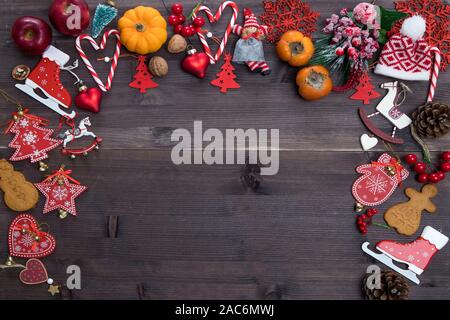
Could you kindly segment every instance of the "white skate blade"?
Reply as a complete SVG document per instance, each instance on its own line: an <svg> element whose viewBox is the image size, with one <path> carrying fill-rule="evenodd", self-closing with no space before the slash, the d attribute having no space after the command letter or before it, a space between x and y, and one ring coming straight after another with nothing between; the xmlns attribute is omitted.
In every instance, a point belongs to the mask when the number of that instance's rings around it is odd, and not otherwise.
<svg viewBox="0 0 450 320"><path fill-rule="evenodd" d="M374 252L368 248L369 244L369 242L364 242L362 245L362 250L366 253L374 258L392 269L397 272L401 274L407 278L411 281L417 284L420 284L420 281L415 273L410 270L405 270L397 266L393 263L391 258L382 253L380 254Z"/></svg>
<svg viewBox="0 0 450 320"><path fill-rule="evenodd" d="M27 94L38 101L45 105L52 110L64 117L71 119L75 118L77 112L73 111L70 114L61 109L58 103L53 100L49 98L45 99L38 95L34 92L34 88L26 84L16 84L15 87Z"/></svg>

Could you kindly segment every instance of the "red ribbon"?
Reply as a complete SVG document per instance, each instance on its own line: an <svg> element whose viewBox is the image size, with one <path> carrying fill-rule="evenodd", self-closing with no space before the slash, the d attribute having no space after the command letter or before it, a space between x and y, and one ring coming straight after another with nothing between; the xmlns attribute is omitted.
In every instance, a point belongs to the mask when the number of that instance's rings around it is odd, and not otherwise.
<svg viewBox="0 0 450 320"><path fill-rule="evenodd" d="M8 126L4 133L5 134L9 133L9 132L16 121L15 119L14 121L14 117L21 118L19 117L24 117L29 119L35 121L44 126L47 126L49 122L48 121L47 119L35 115L29 114L28 115L29 109L27 108L22 110L21 109L22 113L23 114L19 115L19 111L15 112L12 113L12 119L9 121Z"/></svg>
<svg viewBox="0 0 450 320"><path fill-rule="evenodd" d="M56 171L51 175L47 177L44 181L45 182L49 181L56 177L63 176L65 177L76 184L80 185L80 182L70 176L70 175L72 172L72 170L65 170L62 168L57 171Z"/></svg>
<svg viewBox="0 0 450 320"><path fill-rule="evenodd" d="M28 228L23 225L15 227L14 230L18 230L18 231L22 232L22 230L25 230L38 236L40 240L34 240L32 246L32 250L34 250L37 248L35 247L39 245L39 242L42 238L42 236L46 234L37 228L37 226L33 223L32 223L27 226L29 226Z"/></svg>
<svg viewBox="0 0 450 320"><path fill-rule="evenodd" d="M372 166L377 166L377 167L381 166L383 167L387 167L391 166L394 167L396 173L397 181L398 185L402 186L402 170L404 169L402 165L394 158L391 158L389 163L384 163L372 161Z"/></svg>

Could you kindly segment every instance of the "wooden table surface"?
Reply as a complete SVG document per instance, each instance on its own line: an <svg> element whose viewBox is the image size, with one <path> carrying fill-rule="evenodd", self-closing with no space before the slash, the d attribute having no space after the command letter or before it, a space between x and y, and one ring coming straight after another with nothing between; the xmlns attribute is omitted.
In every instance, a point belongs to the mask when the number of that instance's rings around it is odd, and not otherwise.
<svg viewBox="0 0 450 320"><path fill-rule="evenodd" d="M361 252L362 241L374 242L384 239L411 241L417 237L403 237L390 230L371 227L366 238L357 232L355 225L351 185L358 176L353 169L358 165L374 159L384 150L382 144L367 154L360 149L359 136L366 131L357 115L359 103L348 99L350 93L332 94L318 102L306 102L297 95L295 81L296 70L279 61L272 45L265 44L266 57L273 71L268 77L250 73L245 66L235 65L241 89L222 94L209 84L219 67L211 65L206 79L200 80L183 72L178 65L184 54L172 55L164 49L157 53L169 61L169 76L155 80L160 86L143 94L129 87L137 62L130 58L120 59L111 91L104 95L101 113L90 116L94 131L104 139L101 150L86 158L68 159L56 151L50 153L49 164L53 170L63 163L73 170L73 176L90 189L77 200L78 216L60 220L55 213L42 216L44 197L31 212L39 221L48 223L57 240L56 253L44 259L51 277L60 282L65 281L67 265L79 264L82 274L82 290L73 290L71 298L77 299L263 299L267 297L286 299L361 299L361 281L366 269L374 260ZM264 177L260 188L255 192L243 187L240 178L243 165L172 165L170 134L176 128L193 129L193 120L202 120L204 128L280 129L280 169L277 175ZM59 116L15 88L10 74L13 67L19 64L35 65L39 58L23 56L10 39L10 30L15 18L24 15L46 17L50 1L0 0L0 71L0 86L28 106L34 114L50 119L53 128L57 126ZM434 259L421 278L421 286L411 285L411 299L450 299L450 247L446 246ZM17 279L18 270L2 270L0 274L0 299L51 299L44 286L25 286ZM422 226L430 225L450 235L450 183L448 179L439 185L439 194L434 200L438 207L437 215L423 214ZM410 113L424 102L428 85L423 82L407 82L413 91L401 108ZM358 1L310 0L312 7L321 13L321 21L342 7L353 7ZM0 213L0 258L7 258L7 229L15 214L2 203ZM72 60L78 57L72 38L64 37L54 31L53 44L71 56ZM44 178L35 165L23 160L14 164L30 181L37 182ZM449 73L441 73L435 100L446 102L450 100ZM166 15L160 1L118 0L120 12L140 4L152 5ZM406 129L397 133L407 141L404 145L394 147L398 155L419 150ZM428 142L436 160L438 152L449 148L450 137ZM250 7L259 15L262 11L261 0L238 0L239 7ZM12 136L0 136L0 158L8 158L12 152L7 146ZM379 208L381 213L392 204L406 200L401 189ZM6 121L15 107L2 101L0 105L1 122ZM117 238L108 237L108 221L118 218ZM91 86L95 85L83 64L75 71ZM61 79L72 94L76 94L72 78L65 72ZM389 79L373 75L373 83L377 86ZM420 187L412 177L403 186ZM376 1L381 5L392 9L392 1ZM225 27L223 21L211 29L220 32ZM233 36L226 49L231 50L237 37ZM99 63L99 72L105 74L107 65ZM386 131L390 125L382 121L378 124ZM215 9L221 1L207 1ZM89 0L91 11L99 1ZM365 110L373 110L377 101L373 101ZM190 8L195 1L184 1L185 7ZM375 220L382 223L382 213ZM200 50L196 37L193 44Z"/></svg>

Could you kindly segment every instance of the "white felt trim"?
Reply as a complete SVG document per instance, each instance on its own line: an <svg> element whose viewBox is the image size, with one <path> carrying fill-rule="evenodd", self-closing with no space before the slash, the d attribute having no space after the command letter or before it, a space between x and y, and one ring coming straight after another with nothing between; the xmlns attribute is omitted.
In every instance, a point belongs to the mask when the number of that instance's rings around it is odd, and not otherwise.
<svg viewBox="0 0 450 320"><path fill-rule="evenodd" d="M417 72L415 73L398 70L388 66L380 64L377 64L376 69L375 67L374 73L387 76L398 79L405 80L428 81L430 78L430 71Z"/></svg>
<svg viewBox="0 0 450 320"><path fill-rule="evenodd" d="M70 59L69 55L68 55L55 47L51 45L44 51L43 56L44 57L56 62L60 67L64 66L69 60Z"/></svg>
<svg viewBox="0 0 450 320"><path fill-rule="evenodd" d="M449 239L448 237L433 228L429 226L426 226L423 231L422 233L422 237L427 240L431 243L435 245L438 250L441 250L447 243Z"/></svg>

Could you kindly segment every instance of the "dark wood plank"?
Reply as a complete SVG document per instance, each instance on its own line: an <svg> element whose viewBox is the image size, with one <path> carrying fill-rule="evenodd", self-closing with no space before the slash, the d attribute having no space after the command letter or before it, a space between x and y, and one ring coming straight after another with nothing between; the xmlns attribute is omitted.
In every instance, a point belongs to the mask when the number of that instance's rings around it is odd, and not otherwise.
<svg viewBox="0 0 450 320"><path fill-rule="evenodd" d="M112 91L105 95L102 112L91 117L95 132L104 138L102 149L85 159L68 160L56 151L51 153L49 163L53 169L64 163L74 170L74 176L90 188L78 199L79 216L60 221L55 214L42 216L43 198L32 212L40 221L48 222L58 242L56 253L45 259L50 275L58 281L64 280L67 264L79 264L82 270L82 291L73 291L73 299L105 299L109 298L142 299L261 299L275 287L282 299L361 299L360 282L366 267L374 262L360 251L360 244L366 239L373 243L382 239L413 240L397 235L392 231L371 227L368 237L363 237L356 231L350 187L356 176L354 167L368 160L360 148L358 138L365 130L357 115L358 104L346 98L351 93L333 94L319 102L306 102L298 97L294 83L296 69L288 67L277 59L272 46L266 45L266 55L274 71L269 78L250 73L244 66L235 66L241 88L224 96L208 84L219 66L211 66L206 80L198 80L181 71L178 65L183 55L170 55L164 50L158 53L169 61L170 74L165 78L156 80L161 86L142 95L126 86L134 74L135 62L129 58L120 61ZM257 192L244 189L240 180L242 165L208 166L204 165L174 166L170 159L170 133L177 128L192 129L194 120L202 120L204 128L274 128L280 130L280 172L275 176L265 176ZM56 115L15 89L10 74L12 67L20 63L34 65L38 59L22 56L8 36L15 17L22 15L46 16L48 2L19 0L2 2L0 34L1 62L0 87L17 97L39 115L50 119L54 128L58 124ZM423 283L420 287L411 285L413 299L450 299L450 251L446 248L436 256L422 277ZM44 286L26 287L17 280L17 270L0 271L0 299L49 299ZM448 234L450 224L448 195L450 186L447 181L441 184L435 201L439 209L436 215L423 214L422 225L431 225ZM413 91L402 108L409 113L425 100L427 84L409 82ZM6 259L6 231L14 215L2 203L0 214L0 254ZM309 1L325 18L341 6L353 7L357 1L342 1L332 7L327 0ZM14 165L32 181L39 181L43 178L34 165L20 161ZM448 101L450 96L448 73L441 73L437 94L437 100ZM54 44L73 57L77 57L72 40L55 33ZM398 133L407 143L394 148L401 154L419 149L406 131ZM440 150L448 149L450 139L446 137L429 143L435 160ZM7 148L10 136L0 136L0 158L8 158L12 151ZM259 1L243 0L238 5L252 7L257 14L263 11ZM399 189L380 211L406 198ZM0 102L1 123L13 109L10 105ZM83 66L76 71L89 85L94 84ZM111 226L109 217L118 217L116 237L112 237ZM133 0L119 3L121 10L143 3ZM62 80L73 94L72 79L65 73ZM368 154L373 160L383 148L379 146ZM374 76L374 84L385 82L387 78ZM404 186L420 187L412 178ZM383 130L389 130L388 123L379 122ZM208 1L211 7L217 7L220 1ZM389 8L393 5L387 0L379 3ZM213 30L224 30L222 21ZM106 65L99 64L99 70L106 73ZM162 11L162 5L156 1L154 6ZM92 8L98 1L88 0ZM182 1L189 8L192 2ZM381 213L375 220L382 222ZM373 110L375 102L367 108Z"/></svg>

